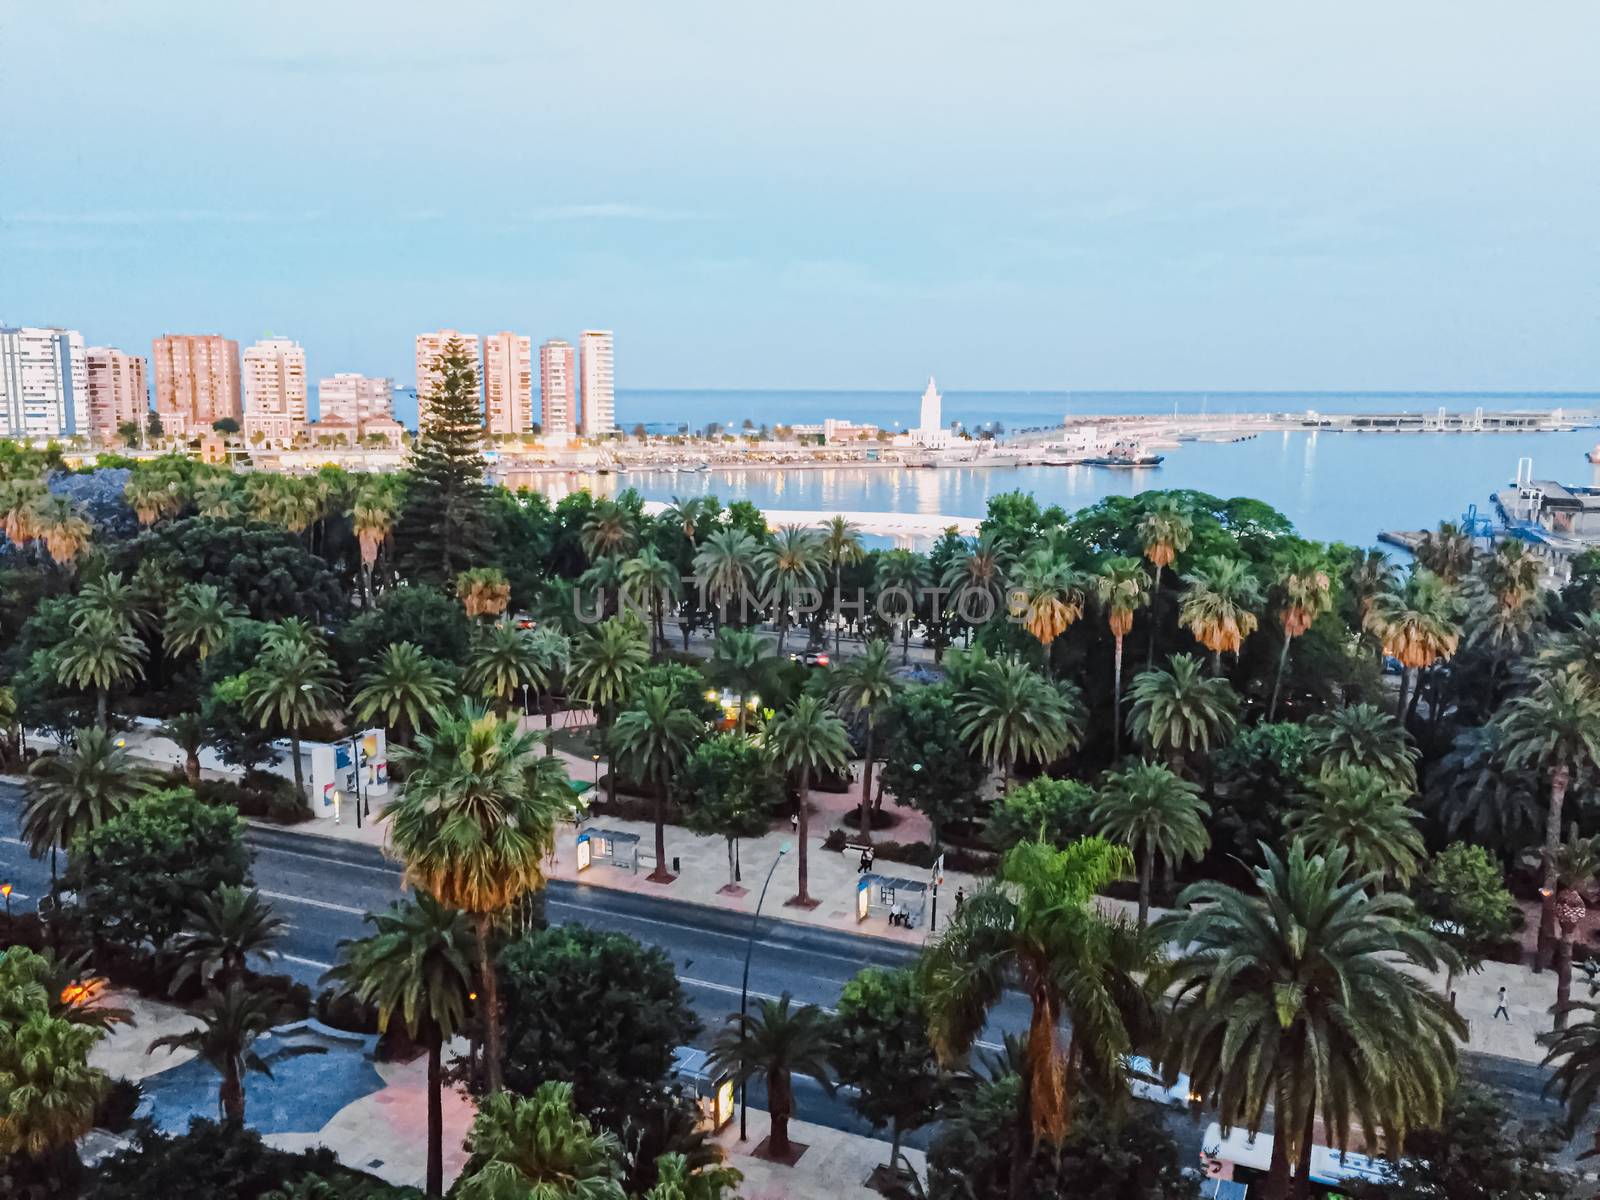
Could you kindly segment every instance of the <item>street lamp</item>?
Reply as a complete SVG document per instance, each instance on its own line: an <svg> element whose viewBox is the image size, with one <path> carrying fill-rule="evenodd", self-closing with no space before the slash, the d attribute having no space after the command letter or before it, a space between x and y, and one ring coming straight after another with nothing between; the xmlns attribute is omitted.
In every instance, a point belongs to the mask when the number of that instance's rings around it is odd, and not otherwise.
<svg viewBox="0 0 1600 1200"><path fill-rule="evenodd" d="M777 856L773 861L758 898L758 902L754 912L748 936L741 988L740 1027L742 1043L746 1036L746 1022L749 974L755 936L761 908L777 866L790 850L790 843L786 841L780 844ZM748 1079L747 1074L740 1082L740 1141L747 1141L747 1093Z"/></svg>
<svg viewBox="0 0 1600 1200"><path fill-rule="evenodd" d="M11 898L13 890L13 885L8 882L0 885L0 896L4 897L6 916L9 921L11 916Z"/></svg>
<svg viewBox="0 0 1600 1200"><path fill-rule="evenodd" d="M598 764L600 757L598 753L591 755L593 766L593 787L597 792L598 782Z"/></svg>

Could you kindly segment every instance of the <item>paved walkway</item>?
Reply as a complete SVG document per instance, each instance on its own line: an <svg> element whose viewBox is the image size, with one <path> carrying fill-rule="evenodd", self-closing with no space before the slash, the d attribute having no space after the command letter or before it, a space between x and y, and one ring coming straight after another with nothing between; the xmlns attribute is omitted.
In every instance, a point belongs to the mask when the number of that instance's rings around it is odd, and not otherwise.
<svg viewBox="0 0 1600 1200"><path fill-rule="evenodd" d="M744 1200L868 1200L881 1194L865 1186L874 1167L887 1161L889 1142L879 1141L796 1120L790 1122L790 1140L809 1147L793 1168L753 1157L753 1152L769 1132L770 1120L766 1112L751 1108L747 1142L739 1142L737 1120L714 1139L724 1149L728 1162L745 1175L737 1193ZM907 1149L905 1153L920 1176L925 1170L925 1156L921 1150Z"/></svg>

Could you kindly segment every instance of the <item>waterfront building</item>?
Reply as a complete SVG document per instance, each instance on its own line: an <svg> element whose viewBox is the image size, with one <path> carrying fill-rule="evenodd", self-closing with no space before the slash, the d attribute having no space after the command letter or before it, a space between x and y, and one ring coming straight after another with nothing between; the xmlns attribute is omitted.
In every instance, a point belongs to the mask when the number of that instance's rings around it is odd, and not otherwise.
<svg viewBox="0 0 1600 1200"><path fill-rule="evenodd" d="M936 386L935 379L931 376L921 400L918 426L913 435L915 441L920 445L930 447L942 447L949 444L952 435L942 426L942 398Z"/></svg>
<svg viewBox="0 0 1600 1200"><path fill-rule="evenodd" d="M570 438L576 431L576 395L577 379L575 350L571 344L561 339L550 339L540 346L541 426L545 438Z"/></svg>
<svg viewBox="0 0 1600 1200"><path fill-rule="evenodd" d="M182 438L193 432L209 431L215 421L226 419L242 422L241 377L238 342L218 335L164 335L153 340L152 368L155 387L155 407L165 435Z"/></svg>
<svg viewBox="0 0 1600 1200"><path fill-rule="evenodd" d="M614 392L614 343L612 331L586 330L580 335L579 358L581 432L586 436L606 435L615 430Z"/></svg>
<svg viewBox="0 0 1600 1200"><path fill-rule="evenodd" d="M428 398L438 384L436 362L452 340L460 342L463 352L476 368L481 360L480 338L475 334L467 334L451 329L420 334L415 338L416 389L418 400L418 419L419 429L426 425L428 416ZM477 384L480 410L482 405L482 380L481 373Z"/></svg>
<svg viewBox="0 0 1600 1200"><path fill-rule="evenodd" d="M490 436L524 434L532 428L532 345L530 337L503 332L486 336L483 341L481 377L485 404L486 429Z"/></svg>
<svg viewBox="0 0 1600 1200"><path fill-rule="evenodd" d="M144 435L149 409L147 362L143 356L130 354L111 347L90 347L85 351L90 429L95 439L109 443L118 439L120 426L130 423L138 426L140 435Z"/></svg>
<svg viewBox="0 0 1600 1200"><path fill-rule="evenodd" d="M290 339L271 338L258 341L243 354L244 412L243 431L246 441L254 446L266 443L281 447L291 445L304 430L307 417L307 388L304 350Z"/></svg>
<svg viewBox="0 0 1600 1200"><path fill-rule="evenodd" d="M810 423L794 424L788 427L791 435L796 438L818 437L826 444L831 444L878 440L881 431L879 425L864 423L857 423L833 418L829 418L820 423Z"/></svg>
<svg viewBox="0 0 1600 1200"><path fill-rule="evenodd" d="M84 337L77 331L54 328L0 326L0 436L22 439L67 437L89 432L88 384Z"/></svg>

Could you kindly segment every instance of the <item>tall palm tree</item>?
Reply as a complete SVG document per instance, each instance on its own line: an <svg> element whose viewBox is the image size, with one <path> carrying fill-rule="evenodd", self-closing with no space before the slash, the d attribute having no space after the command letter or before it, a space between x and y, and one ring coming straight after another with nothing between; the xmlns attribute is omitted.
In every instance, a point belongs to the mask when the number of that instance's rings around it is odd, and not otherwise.
<svg viewBox="0 0 1600 1200"><path fill-rule="evenodd" d="M176 994L192 976L204 984L223 987L234 982L242 982L245 969L252 957L264 963L272 961L274 944L289 928L288 921L275 915L271 905L256 890L221 884L212 895L202 896L190 907L184 926L174 945L180 962L169 987L169 994Z"/></svg>
<svg viewBox="0 0 1600 1200"><path fill-rule="evenodd" d="M1147 658L1147 669L1153 667L1157 631L1160 623L1159 600L1163 570L1171 566L1178 555L1188 549L1193 537L1193 519L1171 496L1157 496L1147 507L1138 525L1144 556L1152 563L1154 577L1151 596L1152 621Z"/></svg>
<svg viewBox="0 0 1600 1200"><path fill-rule="evenodd" d="M449 673L443 663L427 655L413 642L390 643L370 670L362 676L360 689L355 695L353 707L358 720L367 721L380 713L386 726L395 731L397 739L403 741L403 735L422 728L425 718L430 720L445 704L450 691Z"/></svg>
<svg viewBox="0 0 1600 1200"><path fill-rule="evenodd" d="M714 620L719 627L726 614L727 607L736 600L741 601L753 583L760 544L752 535L741 529L721 529L707 536L693 558L693 569L697 584L702 594L702 604L712 610Z"/></svg>
<svg viewBox="0 0 1600 1200"><path fill-rule="evenodd" d="M1200 859L1209 847L1211 839L1202 820L1212 812L1194 784L1179 777L1163 764L1144 762L1108 774L1100 785L1099 800L1091 815L1101 837L1124 844L1134 852L1138 862L1139 896L1138 923L1142 929L1148 922L1152 876L1158 857L1172 866L1186 858Z"/></svg>
<svg viewBox="0 0 1600 1200"><path fill-rule="evenodd" d="M170 653L194 652L202 662L213 652L226 643L231 622L244 615L244 611L225 597L215 584L189 583L182 586L168 607L163 630L163 642Z"/></svg>
<svg viewBox="0 0 1600 1200"><path fill-rule="evenodd" d="M734 695L750 700L756 699L773 680L777 662L770 643L757 632L725 626L717 631L711 657L704 671L709 683L729 689ZM740 706L738 720L739 732L744 732L749 708L747 704Z"/></svg>
<svg viewBox="0 0 1600 1200"><path fill-rule="evenodd" d="M1119 758L1122 729L1122 670L1124 639L1132 629L1135 613L1149 602L1150 581L1139 559L1129 556L1113 556L1103 563L1092 581L1096 597L1105 612L1109 628L1114 640L1113 698L1114 702L1114 759Z"/></svg>
<svg viewBox="0 0 1600 1200"><path fill-rule="evenodd" d="M1129 715L1129 727L1136 740L1153 752L1166 755L1176 770L1194 753L1208 753L1224 744L1237 728L1239 716L1238 696L1225 679L1204 677L1199 660L1189 655L1172 655L1165 670L1148 670L1136 676L1130 689L1133 701Z"/></svg>
<svg viewBox="0 0 1600 1200"><path fill-rule="evenodd" d="M1400 591L1382 593L1374 599L1367 621L1367 628L1378 638L1383 653L1398 660L1404 670L1397 700L1396 719L1405 720L1408 685L1413 675L1453 655L1458 647L1461 635L1456 595L1441 576L1424 569L1414 572Z"/></svg>
<svg viewBox="0 0 1600 1200"><path fill-rule="evenodd" d="M664 830L666 801L672 779L705 729L704 722L690 710L676 705L672 690L665 686L652 686L642 690L629 708L617 716L610 738L615 765L627 769L634 778L651 782L656 787L655 818L655 845L656 867L648 878L653 882L668 883L675 878L667 868Z"/></svg>
<svg viewBox="0 0 1600 1200"><path fill-rule="evenodd" d="M1324 772L1353 766L1373 769L1408 791L1416 788L1416 762L1418 755L1400 722L1373 704L1356 704L1313 716L1307 723L1309 758Z"/></svg>
<svg viewBox="0 0 1600 1200"><path fill-rule="evenodd" d="M243 1123L246 1109L245 1076L251 1071L272 1077L270 1065L257 1054L253 1046L284 1017L278 997L249 991L242 982L234 981L222 991L212 991L191 1011L201 1024L185 1032L162 1036L152 1041L146 1053L162 1050L190 1050L220 1074L219 1113L221 1120ZM325 1052L325 1047L284 1045L276 1050L279 1056L286 1057Z"/></svg>
<svg viewBox="0 0 1600 1200"><path fill-rule="evenodd" d="M1471 570L1473 559L1472 539L1453 522L1442 521L1436 531L1425 531L1413 555L1423 568L1438 576L1452 586L1463 579Z"/></svg>
<svg viewBox="0 0 1600 1200"><path fill-rule="evenodd" d="M1491 554L1482 561L1478 573L1484 585L1502 608L1515 609L1527 604L1538 596L1543 570L1541 562L1528 548L1528 544L1518 539L1508 539L1499 543Z"/></svg>
<svg viewBox="0 0 1600 1200"><path fill-rule="evenodd" d="M976 540L968 542L965 550L950 560L940 583L951 595L951 608L965 624L969 645L972 626L986 622L1005 607L1009 576L1014 564L1001 536L993 529L982 531Z"/></svg>
<svg viewBox="0 0 1600 1200"><path fill-rule="evenodd" d="M466 1143L471 1156L465 1173L451 1191L460 1200L624 1200L622 1147L615 1133L597 1129L574 1106L571 1083L543 1082L530 1098L498 1092L486 1098L479 1107Z"/></svg>
<svg viewBox="0 0 1600 1200"><path fill-rule="evenodd" d="M88 550L92 534L92 526L83 516L80 507L62 496L48 495L39 501L31 518L36 535L43 542L48 555L57 566L68 567Z"/></svg>
<svg viewBox="0 0 1600 1200"><path fill-rule="evenodd" d="M1024 559L1014 575L1010 604L1011 614L1043 647L1046 673L1050 673L1052 647L1055 640L1084 614L1085 593L1082 579L1065 560L1044 549L1038 549Z"/></svg>
<svg viewBox="0 0 1600 1200"><path fill-rule="evenodd" d="M815 696L802 695L784 712L767 723L762 737L776 764L789 778L798 775L797 810L797 894L788 904L808 908L816 906L808 891L808 842L809 824L808 803L810 784L815 773L822 770L842 771L848 762L849 748L848 736L843 722Z"/></svg>
<svg viewBox="0 0 1600 1200"><path fill-rule="evenodd" d="M174 516L183 508L186 498L182 482L176 478L143 471L135 471L124 486L124 499L133 510L140 525L148 528L158 520Z"/></svg>
<svg viewBox="0 0 1600 1200"><path fill-rule="evenodd" d="M1053 685L1021 659L1014 656L992 660L974 675L969 688L958 695L957 714L962 721L961 733L975 751L1002 773L1002 787L1007 788L1015 763L1023 758L1044 764L1077 747L1084 729L1084 712L1070 685Z"/></svg>
<svg viewBox="0 0 1600 1200"><path fill-rule="evenodd" d="M42 1003L25 1013L0 1012L0 1096L5 1097L4 1119L0 1121L0 1159L13 1168L6 1173L13 1182L20 1176L43 1182L39 1195L54 1195L77 1164L76 1142L94 1127L100 1102L110 1085L105 1072L89 1065L89 1053L103 1035L103 1029L50 1016Z"/></svg>
<svg viewBox="0 0 1600 1200"><path fill-rule="evenodd" d="M764 1076L771 1121L767 1153L781 1162L792 1152L787 1129L796 1109L792 1078L796 1072L813 1078L831 1096L834 1090L830 1063L834 1043L828 1016L820 1008L810 1005L793 1007L791 994L784 992L778 999L760 999L753 1012L729 1014L711 1049L710 1065L717 1075L729 1077L742 1086L752 1077Z"/></svg>
<svg viewBox="0 0 1600 1200"><path fill-rule="evenodd" d="M928 566L926 557L911 550L895 549L882 554L878 560L874 580L880 615L890 616L898 612L898 622L902 627L902 664L908 663L911 629L917 617L917 606L928 581ZM891 610L885 604L886 595L896 593L895 607Z"/></svg>
<svg viewBox="0 0 1600 1200"><path fill-rule="evenodd" d="M1213 653L1213 674L1220 672L1221 657L1224 652L1238 654L1245 639L1258 627L1258 616L1255 610L1264 603L1260 585L1246 561L1220 556L1209 556L1182 578L1187 589L1180 605L1180 620L1200 643Z"/></svg>
<svg viewBox="0 0 1600 1200"><path fill-rule="evenodd" d="M1572 626L1549 638L1541 648L1537 657L1537 667L1542 672L1575 670L1584 675L1593 687L1600 691L1600 613L1580 614Z"/></svg>
<svg viewBox="0 0 1600 1200"><path fill-rule="evenodd" d="M264 728L276 724L290 735L293 774L297 796L303 800L305 796L301 749L301 733L305 727L336 707L338 700L336 670L333 661L322 648L297 640L270 641L270 634L267 647L256 667L247 674L244 705L248 714ZM285 630L280 624L280 632L293 637L293 629Z"/></svg>
<svg viewBox="0 0 1600 1200"><path fill-rule="evenodd" d="M693 546L705 531L710 514L706 499L702 497L682 498L675 496L657 516L659 521L680 531L685 540Z"/></svg>
<svg viewBox="0 0 1600 1200"><path fill-rule="evenodd" d="M864 561L867 556L858 527L841 515L835 515L823 525L821 547L823 559L831 570L833 579L833 595L831 599L831 610L834 614L834 656L839 657L842 625L842 573L844 568Z"/></svg>
<svg viewBox="0 0 1600 1200"><path fill-rule="evenodd" d="M468 619L495 618L504 613L509 604L511 588L502 570L492 567L478 567L459 573L456 578L455 587L457 597L462 603Z"/></svg>
<svg viewBox="0 0 1600 1200"><path fill-rule="evenodd" d="M1535 781L1524 772L1510 768L1504 761L1501 728L1494 723L1460 730L1450 749L1430 771L1425 799L1452 840L1461 836L1498 854L1506 865L1515 851L1533 840L1542 814Z"/></svg>
<svg viewBox="0 0 1600 1200"><path fill-rule="evenodd" d="M607 617L617 615L622 609L624 581L624 558L619 555L604 555L594 560L580 576L577 582L579 588L597 598L600 612Z"/></svg>
<svg viewBox="0 0 1600 1200"><path fill-rule="evenodd" d="M649 617L651 629L651 656L657 657L665 647L664 614L668 602L675 603L681 594L681 583L677 568L653 547L648 545L621 566L621 577L628 596L636 604L642 604Z"/></svg>
<svg viewBox="0 0 1600 1200"><path fill-rule="evenodd" d="M1347 1146L1353 1117L1371 1137L1381 1133L1392 1148L1401 1145L1408 1130L1434 1127L1455 1084L1456 1042L1466 1036L1466 1023L1419 974L1458 964L1452 952L1427 933L1408 900L1394 893L1368 897L1364 880L1352 877L1344 850L1317 857L1296 842L1284 857L1263 846L1265 864L1254 871L1254 895L1209 880L1186 887L1175 911L1152 928L1166 943L1183 948L1170 968L1177 989L1163 1060L1168 1076L1187 1071L1192 1091L1217 1108L1224 1123L1260 1130L1268 1104L1273 1105L1274 1142L1265 1195L1272 1200L1290 1195L1290 1165L1297 1162L1294 1194L1306 1196L1314 1122L1319 1115L1334 1145Z"/></svg>
<svg viewBox="0 0 1600 1200"><path fill-rule="evenodd" d="M811 531L796 525L788 525L778 529L758 557L758 585L763 597L773 601L778 625L778 653L782 655L792 611L799 607L803 596L815 592L822 573L821 549L817 536Z"/></svg>
<svg viewBox="0 0 1600 1200"><path fill-rule="evenodd" d="M591 561L604 557L624 557L633 552L638 543L637 522L629 509L613 500L604 499L595 503L585 520L580 533L580 546Z"/></svg>
<svg viewBox="0 0 1600 1200"><path fill-rule="evenodd" d="M369 606L375 602L374 569L380 552L391 536L397 523L400 509L399 498L392 486L370 485L359 488L351 513L351 524L359 545L364 595Z"/></svg>
<svg viewBox="0 0 1600 1200"><path fill-rule="evenodd" d="M535 667L533 684L537 703L544 711L546 732L546 755L553 755L554 746L548 735L553 725L553 711L552 696L570 670L572 658L572 644L559 628L549 625L543 625L532 631L528 639L534 657Z"/></svg>
<svg viewBox="0 0 1600 1200"><path fill-rule="evenodd" d="M830 696L843 715L851 721L864 716L866 730L858 827L862 838L869 842L871 838L871 783L874 760L876 717L894 694L896 686L888 643L874 638L867 646L863 655L834 666L830 674Z"/></svg>
<svg viewBox="0 0 1600 1200"><path fill-rule="evenodd" d="M1600 692L1576 669L1544 675L1529 693L1512 699L1497 716L1505 761L1514 770L1537 770L1548 778L1548 801L1541 857L1542 887L1541 925L1535 971L1547 966L1554 939L1558 851L1562 839L1564 799L1573 778L1600 765Z"/></svg>
<svg viewBox="0 0 1600 1200"><path fill-rule="evenodd" d="M1152 1030L1156 991L1144 982L1157 960L1156 943L1126 920L1106 917L1094 904L1097 892L1132 869L1132 854L1099 838L1086 838L1061 850L1040 842L1021 842L1002 858L998 877L969 898L923 957L920 970L932 1044L940 1061L949 1067L962 1062L981 1033L991 1012L1013 987L1025 996L1031 1008L1026 1047L1018 1064L1022 1085L1011 1149L1013 1164L1027 1164L1040 1143L1059 1144L1071 1127L1077 1101L1085 1090L1108 1095L1123 1079L1122 1061ZM1028 1196L1025 1165L1013 1172L1011 1196Z"/></svg>
<svg viewBox="0 0 1600 1200"><path fill-rule="evenodd" d="M1276 584L1279 602L1278 613L1283 640L1268 715L1268 722L1274 721L1293 639L1307 632L1318 617L1332 607L1332 581L1323 553L1315 547L1301 546L1287 554L1278 565Z"/></svg>
<svg viewBox="0 0 1600 1200"><path fill-rule="evenodd" d="M573 646L568 692L590 704L602 729L607 729L618 708L629 697L638 678L648 665L648 651L643 629L630 615L607 620L594 627Z"/></svg>
<svg viewBox="0 0 1600 1200"><path fill-rule="evenodd" d="M196 479L193 488L193 499L198 517L216 521L235 521L243 514L235 477L231 475L216 475Z"/></svg>
<svg viewBox="0 0 1600 1200"><path fill-rule="evenodd" d="M527 634L512 623L498 623L478 630L472 639L462 679L465 689L493 703L498 714L505 718L518 689L534 685L540 664Z"/></svg>
<svg viewBox="0 0 1600 1200"><path fill-rule="evenodd" d="M382 818L390 823L389 845L403 863L407 882L470 916L476 929L486 1037L486 1077L489 1091L499 1090L501 1078L501 1030L497 983L489 934L491 921L523 894L544 886L543 861L553 843L556 823L569 801L558 773L540 768L549 761L535 756L537 738L469 703L457 713L442 716L435 731L418 735L416 748L399 752L401 761L412 767L403 794L385 807Z"/></svg>
<svg viewBox="0 0 1600 1200"><path fill-rule="evenodd" d="M103 612L131 631L138 632L149 630L153 625L153 616L140 589L125 580L121 572L108 572L95 579L85 582L79 591L73 619L75 623L91 612Z"/></svg>
<svg viewBox="0 0 1600 1200"><path fill-rule="evenodd" d="M417 892L414 899L393 903L384 912L368 912L363 919L374 931L361 939L340 941L340 962L324 977L361 1002L376 1008L380 1034L397 1019L411 1040L426 1047L428 1054L428 1086L426 1195L436 1197L443 1195L442 1130L442 1047L462 1029L472 983L473 931L465 914L441 904L426 892Z"/></svg>
<svg viewBox="0 0 1600 1200"><path fill-rule="evenodd" d="M74 748L61 754L41 756L30 763L20 830L32 856L38 858L50 849L52 880L56 875L56 854L123 811L133 801L155 789L155 774L141 766L104 729L92 728L73 731Z"/></svg>
<svg viewBox="0 0 1600 1200"><path fill-rule="evenodd" d="M1382 549L1369 548L1350 560L1344 571L1343 582L1345 590L1355 601L1359 618L1364 627L1377 597L1398 588L1398 571L1394 563Z"/></svg>
<svg viewBox="0 0 1600 1200"><path fill-rule="evenodd" d="M1380 888L1391 879L1403 886L1409 883L1427 855L1417 823L1419 814L1408 804L1409 789L1397 782L1394 777L1365 766L1339 766L1308 779L1296 805L1283 816L1287 836L1303 840L1309 852L1323 854L1344 847L1353 871L1376 881Z"/></svg>
<svg viewBox="0 0 1600 1200"><path fill-rule="evenodd" d="M9 541L21 549L40 535L36 518L39 503L48 493L44 479L0 479L0 527Z"/></svg>
<svg viewBox="0 0 1600 1200"><path fill-rule="evenodd" d="M93 610L82 613L75 623L72 632L55 650L57 675L66 686L95 692L97 723L102 731L108 727L110 690L142 675L146 648L143 642L117 618L108 613Z"/></svg>

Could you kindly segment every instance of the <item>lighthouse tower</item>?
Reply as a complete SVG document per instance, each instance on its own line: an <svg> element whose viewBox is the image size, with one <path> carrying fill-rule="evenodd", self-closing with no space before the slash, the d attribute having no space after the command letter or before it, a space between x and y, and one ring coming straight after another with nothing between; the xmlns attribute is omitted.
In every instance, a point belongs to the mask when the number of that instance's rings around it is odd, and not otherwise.
<svg viewBox="0 0 1600 1200"><path fill-rule="evenodd" d="M950 439L942 423L942 398L931 375L927 387L921 398L920 418L915 436L918 443L925 446L935 447L947 445Z"/></svg>

